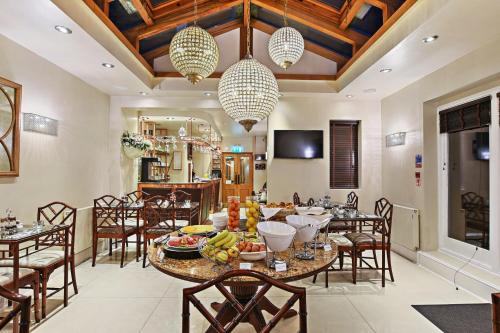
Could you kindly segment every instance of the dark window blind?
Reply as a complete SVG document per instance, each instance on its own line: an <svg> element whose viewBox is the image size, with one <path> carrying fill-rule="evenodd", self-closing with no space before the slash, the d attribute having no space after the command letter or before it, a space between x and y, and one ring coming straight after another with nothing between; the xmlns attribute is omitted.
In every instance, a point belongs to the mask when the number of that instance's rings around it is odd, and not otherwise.
<svg viewBox="0 0 500 333"><path fill-rule="evenodd" d="M359 188L359 179L358 168L359 164L358 151L358 133L359 121L336 121L332 120L330 123L330 188L344 189Z"/></svg>
<svg viewBox="0 0 500 333"><path fill-rule="evenodd" d="M449 133L489 126L491 122L491 96L489 96L470 102L439 112L440 124L440 133Z"/></svg>

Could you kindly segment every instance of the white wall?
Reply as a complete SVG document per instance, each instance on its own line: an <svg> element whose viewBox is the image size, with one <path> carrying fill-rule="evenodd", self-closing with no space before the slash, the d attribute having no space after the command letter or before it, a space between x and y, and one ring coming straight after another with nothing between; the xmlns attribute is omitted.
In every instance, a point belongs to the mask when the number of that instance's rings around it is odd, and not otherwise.
<svg viewBox="0 0 500 333"><path fill-rule="evenodd" d="M360 188L355 190L359 197L360 209L373 211L374 203L381 195L381 139L380 134L381 128L380 103L368 101L337 101L332 98L298 98L288 97L281 100L277 108L269 117L268 146L268 189L269 201L292 201L293 192L298 192L302 200L306 200L310 197L319 198L329 193L337 201L345 201L347 194L352 190L330 190L329 185L329 120L361 120L360 181ZM324 130L324 158L309 160L274 159L274 130Z"/></svg>
<svg viewBox="0 0 500 333"><path fill-rule="evenodd" d="M35 219L37 207L56 200L65 202L70 205L79 208L93 205L93 199L110 192L109 179L115 175L109 168L108 134L109 118L109 97L79 79L1 35L0 36L0 76L23 85L21 113L35 113L59 120L59 135L56 137L21 131L20 146L20 176L16 178L0 178L0 216L7 208L11 208L16 216L29 224ZM79 235L77 237L77 247L84 248L89 244L89 235Z"/></svg>
<svg viewBox="0 0 500 333"><path fill-rule="evenodd" d="M463 57L390 96L382 101L382 136L395 132L406 131L410 133L409 143L397 149L383 149L382 186L383 192L391 201L420 209L421 213L421 250L436 250L438 246L438 173L440 169L438 161L437 110L439 106L449 103L497 85L500 73L500 39ZM423 153L423 176L422 187L416 187L414 179L414 158L416 153ZM491 188L498 188L499 184L498 170L491 169ZM498 218L492 205L492 235L498 227ZM498 110L492 107L492 124L498 124ZM492 244L491 252L500 253L498 244ZM500 266L497 259L493 270L498 270ZM500 153L491 151L491 155ZM481 257L481 252L476 257Z"/></svg>

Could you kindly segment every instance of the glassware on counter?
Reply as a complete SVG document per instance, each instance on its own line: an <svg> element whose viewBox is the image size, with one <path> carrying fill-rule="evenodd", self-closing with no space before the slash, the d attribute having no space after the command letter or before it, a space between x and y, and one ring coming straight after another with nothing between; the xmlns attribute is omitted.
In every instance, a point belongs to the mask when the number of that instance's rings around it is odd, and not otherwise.
<svg viewBox="0 0 500 333"><path fill-rule="evenodd" d="M256 226L259 221L259 200L258 196L248 196L247 198L246 196L245 207L247 221L246 223L247 231L251 232L255 232L257 231Z"/></svg>
<svg viewBox="0 0 500 333"><path fill-rule="evenodd" d="M239 230L240 210L240 197L238 196L228 196L228 229L231 231L235 231Z"/></svg>

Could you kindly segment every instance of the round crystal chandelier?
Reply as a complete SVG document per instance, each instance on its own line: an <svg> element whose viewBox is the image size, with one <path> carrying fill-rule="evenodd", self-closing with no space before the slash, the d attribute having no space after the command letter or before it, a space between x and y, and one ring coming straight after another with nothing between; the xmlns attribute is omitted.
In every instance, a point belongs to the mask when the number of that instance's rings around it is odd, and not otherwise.
<svg viewBox="0 0 500 333"><path fill-rule="evenodd" d="M228 68L223 74L219 82L218 89L219 100L225 112L234 120L239 123L249 132L256 123L266 118L273 111L277 104L279 95L278 84L274 74L265 66L259 62L250 55L250 26L247 21L247 53L246 57Z"/></svg>
<svg viewBox="0 0 500 333"><path fill-rule="evenodd" d="M218 90L219 99L225 112L233 119L238 122L248 131L252 130L253 125L269 116L274 109L278 101L279 94L277 82L272 72L265 66L248 55L246 58L231 66L225 71L219 83Z"/></svg>
<svg viewBox="0 0 500 333"><path fill-rule="evenodd" d="M288 68L300 59L304 50L304 40L301 34L295 29L288 26L287 17L287 0L285 0L284 21L284 27L274 32L269 41L268 50L270 56L274 63L286 70Z"/></svg>
<svg viewBox="0 0 500 333"><path fill-rule="evenodd" d="M194 25L184 29L176 33L171 42L169 50L170 59L175 69L185 77L192 83L195 84L212 74L215 70L217 66L219 58L219 50L215 39L205 30L196 25L197 7L197 2L195 1L194 6L195 18Z"/></svg>

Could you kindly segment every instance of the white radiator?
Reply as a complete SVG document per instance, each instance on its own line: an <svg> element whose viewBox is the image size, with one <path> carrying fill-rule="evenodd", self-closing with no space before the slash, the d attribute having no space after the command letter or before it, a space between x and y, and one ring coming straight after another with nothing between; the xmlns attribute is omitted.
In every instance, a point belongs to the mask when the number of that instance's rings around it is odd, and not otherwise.
<svg viewBox="0 0 500 333"><path fill-rule="evenodd" d="M412 251L418 250L420 245L420 239L419 235L420 231L420 214L418 209L395 204L394 203L393 214L393 218L391 236L391 243L404 247Z"/></svg>

